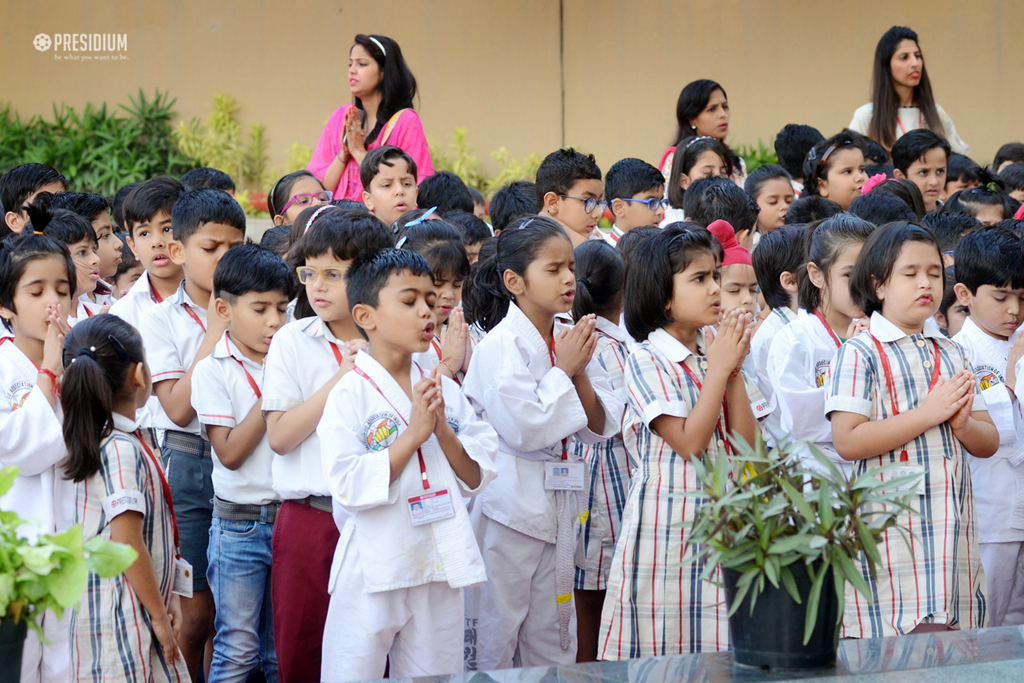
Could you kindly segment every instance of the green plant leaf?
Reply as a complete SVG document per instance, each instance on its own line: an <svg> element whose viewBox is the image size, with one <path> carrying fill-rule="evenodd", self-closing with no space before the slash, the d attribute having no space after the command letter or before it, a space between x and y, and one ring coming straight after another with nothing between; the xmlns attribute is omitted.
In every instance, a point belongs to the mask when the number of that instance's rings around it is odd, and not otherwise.
<svg viewBox="0 0 1024 683"><path fill-rule="evenodd" d="M826 558L817 569L814 578L809 596L805 622L805 626L803 644L807 644L815 628L823 583L828 573L829 562Z"/></svg>
<svg viewBox="0 0 1024 683"><path fill-rule="evenodd" d="M789 567L782 567L779 573L782 583L789 594L797 604L802 604L802 600L795 582L795 580Z"/></svg>
<svg viewBox="0 0 1024 683"><path fill-rule="evenodd" d="M8 492L13 485L21 469L11 464L0 469L0 496L2 496Z"/></svg>
<svg viewBox="0 0 1024 683"><path fill-rule="evenodd" d="M801 493L790 483L780 478L778 483L785 491L787 495L806 520L815 520L817 517L814 512Z"/></svg>
<svg viewBox="0 0 1024 683"><path fill-rule="evenodd" d="M112 542L99 536L95 536L84 544L85 556L85 563L88 570L106 578L114 577L122 573L132 565L138 557L138 553L129 545Z"/></svg>

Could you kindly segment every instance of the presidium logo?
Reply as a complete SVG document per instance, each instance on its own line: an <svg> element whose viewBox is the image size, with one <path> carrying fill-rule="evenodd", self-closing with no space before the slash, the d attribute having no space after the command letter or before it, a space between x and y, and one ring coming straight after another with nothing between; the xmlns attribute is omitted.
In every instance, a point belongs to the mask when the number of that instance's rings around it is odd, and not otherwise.
<svg viewBox="0 0 1024 683"><path fill-rule="evenodd" d="M52 48L55 60L84 61L100 61L127 60L127 34L99 33L69 33L49 35L42 33L35 36L32 43L37 51L46 52Z"/></svg>

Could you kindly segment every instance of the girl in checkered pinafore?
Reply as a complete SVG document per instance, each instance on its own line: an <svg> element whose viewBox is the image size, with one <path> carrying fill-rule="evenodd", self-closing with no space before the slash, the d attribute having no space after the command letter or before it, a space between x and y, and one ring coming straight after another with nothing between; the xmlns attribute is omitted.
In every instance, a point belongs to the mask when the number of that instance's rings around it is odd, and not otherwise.
<svg viewBox="0 0 1024 683"><path fill-rule="evenodd" d="M169 491L152 435L145 434L133 420L137 409L144 406L153 389L139 333L127 323L112 315L101 315L81 321L66 338L62 357L65 369L61 400L65 417L63 428L67 449L66 476L77 483L75 506L76 521L82 525L85 541L96 535L134 547L139 557L120 575L107 579L92 573L71 624L71 675L75 682L116 683L187 682L191 679L177 644L181 621L178 595L173 594L177 533Z"/></svg>
<svg viewBox="0 0 1024 683"><path fill-rule="evenodd" d="M714 341L706 345L701 328L720 322L719 268L723 255L722 245L706 229L687 224L670 227L642 242L631 259L625 286L625 313L627 330L640 344L626 362L625 379L628 403L627 420L635 434L639 468L633 473L609 575L602 615L598 657L611 660L728 649L729 642L723 589L701 578L704 564L690 561L696 551L688 541L689 527L702 501L682 494L700 490L692 459L706 450L715 458L730 456L730 435L737 433L752 444L758 428L755 418L767 416L767 406L754 385L746 381L740 369L749 349L751 315L741 309L723 317Z"/></svg>
<svg viewBox="0 0 1024 683"><path fill-rule="evenodd" d="M967 454L989 458L998 448L999 436L975 387L973 371L962 349L942 335L932 320L945 290L942 256L933 234L924 227L903 222L880 227L866 243L851 274L851 297L870 318L868 329L845 343L831 362L826 383L825 411L831 420L834 447L842 458L856 462L857 475L892 463L900 466L882 475L882 479L921 474L920 484L904 487L911 494L909 504L918 515L902 514L897 522L910 536L891 528L877 546L882 560L873 578L862 558L860 568L874 598L870 603L848 586L844 622L846 637L880 637L927 631L978 628L986 625L985 583L979 556L976 515Z"/></svg>

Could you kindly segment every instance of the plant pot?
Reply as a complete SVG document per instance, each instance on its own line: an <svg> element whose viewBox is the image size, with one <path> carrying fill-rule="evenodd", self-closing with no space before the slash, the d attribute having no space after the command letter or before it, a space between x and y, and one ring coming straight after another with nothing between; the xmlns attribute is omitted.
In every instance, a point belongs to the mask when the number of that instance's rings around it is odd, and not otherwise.
<svg viewBox="0 0 1024 683"><path fill-rule="evenodd" d="M750 608L751 594L747 594L738 610L729 619L729 628L734 660L738 664L765 669L798 670L835 667L839 630L837 626L838 604L831 567L822 586L816 625L806 646L803 641L807 605L812 583L804 565L798 562L790 566L802 603L798 605L783 586L776 588L766 581L765 590L758 597L752 615ZM727 603L731 606L737 591L736 586L741 574L735 570L723 568L722 573Z"/></svg>
<svg viewBox="0 0 1024 683"><path fill-rule="evenodd" d="M23 648L27 633L27 619L22 619L17 625L13 620L3 619L0 623L0 681L7 683L19 683Z"/></svg>

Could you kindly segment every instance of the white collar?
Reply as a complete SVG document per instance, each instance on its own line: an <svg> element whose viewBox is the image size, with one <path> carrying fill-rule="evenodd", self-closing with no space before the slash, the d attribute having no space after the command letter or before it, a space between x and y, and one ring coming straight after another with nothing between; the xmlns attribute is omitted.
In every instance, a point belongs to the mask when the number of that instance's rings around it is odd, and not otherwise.
<svg viewBox="0 0 1024 683"><path fill-rule="evenodd" d="M344 346L345 343L336 337L331 331L328 325L323 319L318 316L314 315L309 320L307 324L303 325L302 331L310 337L322 337L340 347Z"/></svg>
<svg viewBox="0 0 1024 683"><path fill-rule="evenodd" d="M884 317L880 312L876 311L872 315L870 319L869 328L870 334L878 340L884 342L894 342L904 338L910 336L889 320ZM925 337L941 339L945 338L933 320L929 319L923 324L923 330L921 334Z"/></svg>
<svg viewBox="0 0 1024 683"><path fill-rule="evenodd" d="M795 319L796 315L788 306L781 307L772 309L771 313L780 317L787 324L791 323Z"/></svg>
<svg viewBox="0 0 1024 683"><path fill-rule="evenodd" d="M132 433L138 429L138 424L133 420L118 413L112 413L113 425L115 429L128 433Z"/></svg>
<svg viewBox="0 0 1024 683"><path fill-rule="evenodd" d="M244 355L230 337L229 332L225 331L220 339L215 346L212 353L213 357L218 359L233 358L238 361L255 367L260 369L261 365Z"/></svg>
<svg viewBox="0 0 1024 683"><path fill-rule="evenodd" d="M620 238L626 233L622 230L616 224L611 227L610 235L613 241L613 242L617 243Z"/></svg>
<svg viewBox="0 0 1024 683"><path fill-rule="evenodd" d="M685 345L662 328L659 328L649 334L648 341L667 357L669 361L679 363L685 361L689 356L694 355ZM705 348L703 330L697 331L697 344L698 348Z"/></svg>
<svg viewBox="0 0 1024 683"><path fill-rule="evenodd" d="M617 324L607 319L600 316L596 316L596 329L620 343L627 343L629 339L628 334Z"/></svg>
<svg viewBox="0 0 1024 683"><path fill-rule="evenodd" d="M184 304L195 310L201 310L205 316L206 309L198 306L190 297L185 290L185 280L182 279L176 292L165 300L169 301L174 304Z"/></svg>
<svg viewBox="0 0 1024 683"><path fill-rule="evenodd" d="M533 323L525 314L514 302L510 302L507 313L502 322L507 321L507 325L519 336L531 342L536 348L538 354L542 353L547 354L549 349L542 336Z"/></svg>
<svg viewBox="0 0 1024 683"><path fill-rule="evenodd" d="M1017 331L1006 340L1001 340L994 337L989 334L984 330L969 316L964 321L961 330L957 336L964 334L965 336L978 338L992 345L996 348L1002 350L1014 344L1021 330Z"/></svg>

